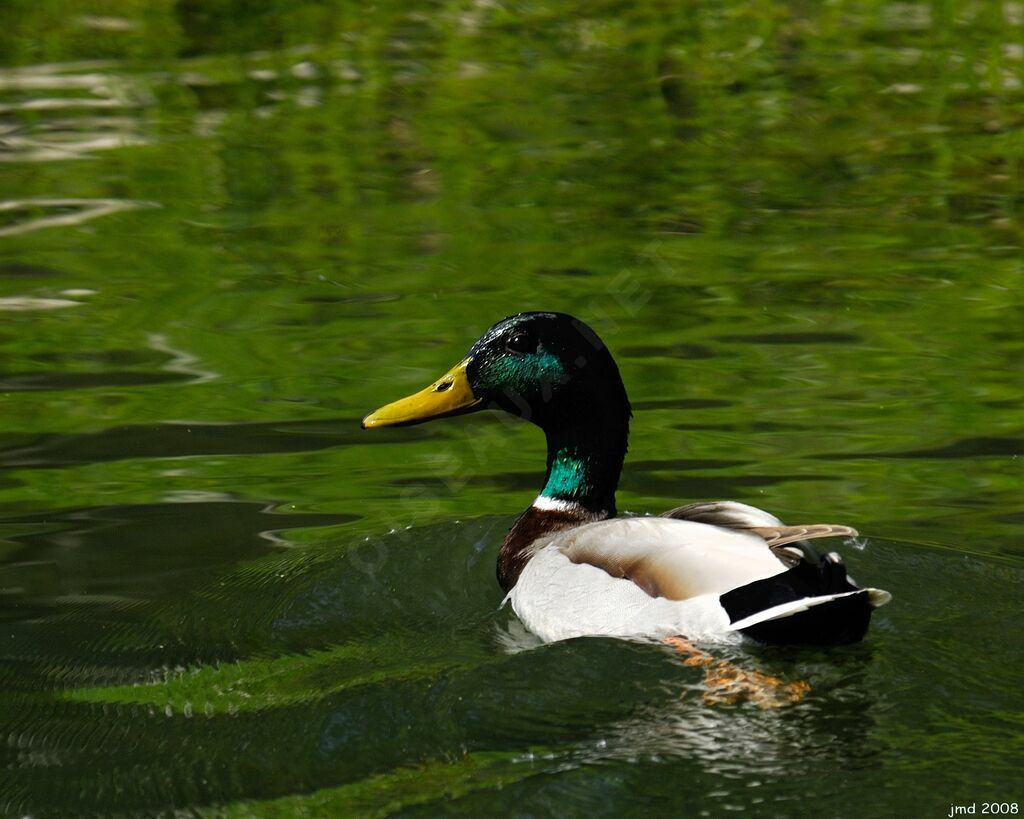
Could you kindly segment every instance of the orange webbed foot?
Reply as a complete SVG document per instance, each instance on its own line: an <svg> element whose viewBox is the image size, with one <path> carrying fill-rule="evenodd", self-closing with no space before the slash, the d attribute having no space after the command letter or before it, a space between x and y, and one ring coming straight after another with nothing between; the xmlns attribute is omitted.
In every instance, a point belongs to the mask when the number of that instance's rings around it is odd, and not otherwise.
<svg viewBox="0 0 1024 819"><path fill-rule="evenodd" d="M780 707L800 701L810 689L810 685L805 681L784 682L778 678L759 671L744 669L729 661L715 658L697 647L683 637L675 636L664 639L683 656L683 664L691 666L701 666L705 668L705 689L703 700L706 705L729 705L748 700L763 709Z"/></svg>

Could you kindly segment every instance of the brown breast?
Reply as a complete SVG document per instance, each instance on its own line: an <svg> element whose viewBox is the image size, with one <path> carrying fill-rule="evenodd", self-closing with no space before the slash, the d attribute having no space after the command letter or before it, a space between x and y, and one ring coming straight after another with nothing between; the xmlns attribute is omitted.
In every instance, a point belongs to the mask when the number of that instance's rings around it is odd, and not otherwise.
<svg viewBox="0 0 1024 819"><path fill-rule="evenodd" d="M500 550L497 568L498 581L504 590L508 591L514 586L526 564L533 555L536 544L547 536L587 523L608 518L607 513L595 513L578 506L573 506L566 509L539 509L531 506L518 518L509 531Z"/></svg>

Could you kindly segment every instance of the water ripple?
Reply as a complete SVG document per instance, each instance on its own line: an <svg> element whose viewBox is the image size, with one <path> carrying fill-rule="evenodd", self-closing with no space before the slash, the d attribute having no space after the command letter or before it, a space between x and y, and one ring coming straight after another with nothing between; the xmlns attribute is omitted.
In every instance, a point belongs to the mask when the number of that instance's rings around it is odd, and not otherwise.
<svg viewBox="0 0 1024 819"><path fill-rule="evenodd" d="M57 227L78 226L97 218L125 211L161 207L156 202L111 199L57 198L34 198L30 199L0 201L0 214L15 214L16 218L0 228L0 238L15 236L42 229ZM51 215L35 215L40 211L51 211Z"/></svg>
<svg viewBox="0 0 1024 819"><path fill-rule="evenodd" d="M362 435L356 418L336 418L311 421L292 421L222 424L171 422L122 426L91 433L54 434L27 436L11 435L0 437L0 468L57 468L86 463L100 463L132 458L161 458L216 454L227 455L280 453L310 451L343 445L378 445L411 438L444 437L443 433L433 430L401 430L398 434L386 432L372 436Z"/></svg>

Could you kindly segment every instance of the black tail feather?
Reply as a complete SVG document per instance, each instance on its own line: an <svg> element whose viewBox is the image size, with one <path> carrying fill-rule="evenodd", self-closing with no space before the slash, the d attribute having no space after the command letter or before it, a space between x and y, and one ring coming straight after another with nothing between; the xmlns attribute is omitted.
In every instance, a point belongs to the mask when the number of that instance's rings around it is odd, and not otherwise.
<svg viewBox="0 0 1024 819"><path fill-rule="evenodd" d="M857 642L863 638L868 628L872 607L868 591L860 589L849 580L842 559L830 553L815 563L805 560L788 570L772 577L756 581L723 594L719 600L734 623L772 607L806 598L856 592L777 619L768 620L740 629L741 633L759 641L775 644L812 645L831 645Z"/></svg>

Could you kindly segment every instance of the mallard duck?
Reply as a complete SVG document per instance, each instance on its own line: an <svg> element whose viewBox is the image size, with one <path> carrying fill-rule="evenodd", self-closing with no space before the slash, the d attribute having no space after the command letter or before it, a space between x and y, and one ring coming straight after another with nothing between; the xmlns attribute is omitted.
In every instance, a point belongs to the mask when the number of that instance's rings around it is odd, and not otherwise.
<svg viewBox="0 0 1024 819"><path fill-rule="evenodd" d="M658 516L616 517L615 494L627 448L631 408L615 360L594 330L567 313L529 312L505 318L486 331L459 363L422 391L382 407L363 419L363 429L405 425L486 409L499 409L529 421L543 429L547 440L547 468L543 489L510 529L499 552L497 576L511 606L526 627L546 642L587 635L662 639L680 636L692 641L736 641L746 637L766 643L824 645L856 642L866 634L872 610L891 599L886 591L856 586L835 552L820 558L808 542L815 538L856 536L854 528L829 524L788 526L762 509L729 500L684 505Z"/></svg>

